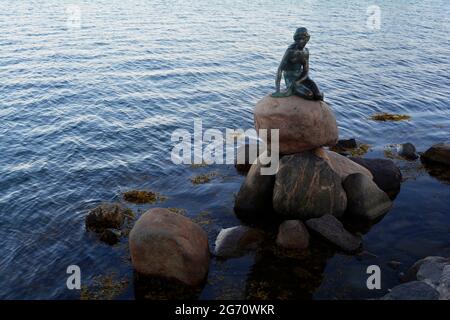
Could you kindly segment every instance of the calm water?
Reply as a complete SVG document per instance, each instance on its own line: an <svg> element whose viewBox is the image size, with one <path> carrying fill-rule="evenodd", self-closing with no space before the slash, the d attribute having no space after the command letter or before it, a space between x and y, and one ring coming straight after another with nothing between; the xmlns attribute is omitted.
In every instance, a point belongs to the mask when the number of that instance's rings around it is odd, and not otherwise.
<svg viewBox="0 0 450 320"><path fill-rule="evenodd" d="M83 283L90 285L96 276L112 274L129 282L118 298L134 298L132 273L126 239L112 247L103 244L83 226L87 211L103 201L121 201L121 193L134 188L155 190L169 198L158 206L185 208L192 218L207 217L203 224L213 242L219 229L239 224L232 211L233 197L243 179L231 166L190 167L172 165L170 134L177 128L193 129L193 118L201 118L205 128L249 128L253 126L252 109L258 100L273 89L275 71L296 27L305 26L310 29L311 75L325 93L326 99L335 111L342 138L355 137L373 147L367 157L382 157L385 145L410 141L421 151L434 143L450 140L450 72L449 7L447 1L376 1L381 9L381 29L373 32L366 27L366 9L373 1L253 1L119 1L10 1L0 0L0 219L0 299L75 298L80 295L65 288L67 265L78 264L82 270ZM398 282L397 274L417 259L429 255L450 255L450 185L432 177L417 163L398 162L407 178L391 212L364 236L365 250L375 255L362 257L346 256L318 246L319 252L299 261L272 256L264 252L226 261L212 261L209 280L200 298L286 297L291 298L363 298L380 296ZM365 286L365 269L372 263L382 267L382 290L370 293ZM409 122L377 123L366 119L375 112L407 113L413 118ZM75 3L81 8L81 28L67 28L66 6ZM219 173L211 183L193 186L188 178L211 170ZM403 262L399 270L392 270L385 264L392 259ZM144 210L152 206L131 206L135 211Z"/></svg>

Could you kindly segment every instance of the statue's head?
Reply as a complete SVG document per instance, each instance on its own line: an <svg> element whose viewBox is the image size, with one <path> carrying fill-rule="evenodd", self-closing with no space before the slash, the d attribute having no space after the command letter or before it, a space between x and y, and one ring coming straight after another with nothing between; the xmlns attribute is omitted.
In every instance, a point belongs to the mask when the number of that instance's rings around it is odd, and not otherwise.
<svg viewBox="0 0 450 320"><path fill-rule="evenodd" d="M299 27L301 28L297 28L296 32L295 32L293 37L294 41L298 44L298 46L303 48L306 45L310 38L310 36L307 29L303 27Z"/></svg>

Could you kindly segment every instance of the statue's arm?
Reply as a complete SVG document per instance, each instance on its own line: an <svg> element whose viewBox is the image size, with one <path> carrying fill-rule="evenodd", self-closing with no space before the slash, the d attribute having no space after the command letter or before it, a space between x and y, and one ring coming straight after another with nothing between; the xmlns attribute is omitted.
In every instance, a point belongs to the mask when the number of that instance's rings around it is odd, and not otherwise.
<svg viewBox="0 0 450 320"><path fill-rule="evenodd" d="M285 70L286 64L288 60L289 52L289 48L285 53L282 59L278 68L276 77L275 84L276 92L280 92L280 84L282 76L282 72Z"/></svg>
<svg viewBox="0 0 450 320"><path fill-rule="evenodd" d="M304 62L302 66L302 72L299 78L296 82L300 83L304 81L307 77L308 79L309 71L309 52L307 52L304 59Z"/></svg>

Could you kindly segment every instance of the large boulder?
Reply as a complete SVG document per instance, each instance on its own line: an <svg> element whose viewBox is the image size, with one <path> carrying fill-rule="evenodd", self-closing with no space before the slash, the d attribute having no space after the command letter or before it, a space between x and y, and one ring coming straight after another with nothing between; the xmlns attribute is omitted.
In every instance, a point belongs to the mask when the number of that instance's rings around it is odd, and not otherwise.
<svg viewBox="0 0 450 320"><path fill-rule="evenodd" d="M287 220L280 224L276 240L276 244L280 247L286 249L290 249L299 250L306 249L309 245L309 234L305 226L301 221L297 220Z"/></svg>
<svg viewBox="0 0 450 320"><path fill-rule="evenodd" d="M379 189L375 183L370 178L363 174L359 173L348 175L343 184L347 197L347 209L346 214L354 218L361 218L365 220L375 220L388 212L392 205L391 201L385 192Z"/></svg>
<svg viewBox="0 0 450 320"><path fill-rule="evenodd" d="M338 130L335 117L329 106L323 101L316 101L306 100L297 96L293 96L281 98L275 98L268 95L257 103L254 112L255 129L279 129L279 150L281 154L288 154L297 153L323 146L332 146L336 144L338 139Z"/></svg>
<svg viewBox="0 0 450 320"><path fill-rule="evenodd" d="M314 150L314 154L324 159L337 174L344 180L348 175L356 173L360 173L365 175L371 179L373 179L371 172L366 168L346 157L338 153L328 150L322 148L318 148Z"/></svg>
<svg viewBox="0 0 450 320"><path fill-rule="evenodd" d="M285 219L297 219L304 220L321 216L327 214L331 214L338 217L342 215L346 209L347 201L346 195L342 185L341 177L331 168L325 160L315 155L311 152L304 152L282 157L279 164L279 169L275 179L275 184L273 192L273 206L277 215Z"/></svg>
<svg viewBox="0 0 450 320"><path fill-rule="evenodd" d="M235 199L234 210L238 218L239 218L245 222L254 222L264 217L266 212L272 212L272 196L275 179L275 175L262 175L261 172L262 164L257 160L251 167Z"/></svg>
<svg viewBox="0 0 450 320"><path fill-rule="evenodd" d="M443 164L449 166L450 166L450 143L439 143L434 145L424 152L421 156L422 160L429 162L433 162Z"/></svg>
<svg viewBox="0 0 450 320"><path fill-rule="evenodd" d="M183 215L173 212L163 208L153 208L142 215L135 224L129 235L129 242L132 264L137 272L146 276L162 278L169 280L177 280L188 286L199 286L204 280L208 272L210 257L207 234L202 228Z"/></svg>
<svg viewBox="0 0 450 320"><path fill-rule="evenodd" d="M222 229L219 233L216 239L214 255L223 258L227 258L238 257L243 255L252 250L255 250L258 246L263 240L264 234L261 230L245 226L237 226L229 228Z"/></svg>
<svg viewBox="0 0 450 320"><path fill-rule="evenodd" d="M324 238L344 251L349 252L354 252L360 248L362 241L360 237L352 234L346 230L341 222L331 215L328 214L321 217L308 220L306 222L306 226Z"/></svg>
<svg viewBox="0 0 450 320"><path fill-rule="evenodd" d="M377 185L380 189L387 193L390 198L394 199L397 195L399 193L402 180L402 175L399 169L392 160L384 159L365 159L357 157L351 157L350 159L355 162L366 168L370 171L373 176L373 180Z"/></svg>

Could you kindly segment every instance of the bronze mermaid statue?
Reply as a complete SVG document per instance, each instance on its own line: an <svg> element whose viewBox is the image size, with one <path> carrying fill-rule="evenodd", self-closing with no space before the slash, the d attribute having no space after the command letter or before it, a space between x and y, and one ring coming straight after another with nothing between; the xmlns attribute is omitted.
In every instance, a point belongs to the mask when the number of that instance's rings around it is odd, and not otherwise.
<svg viewBox="0 0 450 320"><path fill-rule="evenodd" d="M292 95L296 95L309 100L323 100L324 96L314 81L309 78L309 50L305 47L309 40L310 36L307 29L303 27L297 29L293 37L295 42L289 46L284 55L278 69L275 84L276 92L272 94L272 97L287 97ZM280 83L283 74L286 86L286 91L280 91Z"/></svg>

